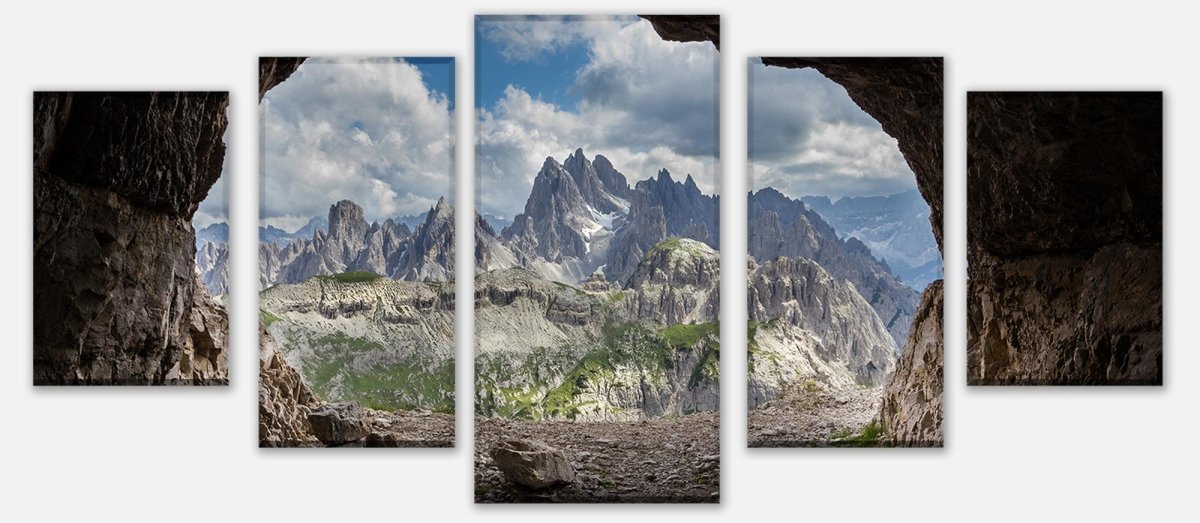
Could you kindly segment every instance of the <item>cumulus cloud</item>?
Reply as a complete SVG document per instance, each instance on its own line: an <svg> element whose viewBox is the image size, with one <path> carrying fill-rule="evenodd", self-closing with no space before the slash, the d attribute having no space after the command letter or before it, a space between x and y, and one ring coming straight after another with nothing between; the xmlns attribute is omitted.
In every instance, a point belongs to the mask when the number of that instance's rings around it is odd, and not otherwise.
<svg viewBox="0 0 1200 523"><path fill-rule="evenodd" d="M718 53L708 42L663 42L648 22L640 19L522 21L516 25L506 18L493 29L482 21L480 31L508 59L538 60L538 44L543 49L578 43L587 46L588 62L577 71L569 92L579 100L570 110L510 84L492 108L479 108L478 199L482 211L507 216L522 210L537 172L547 155L562 160L577 148L583 148L589 157L602 153L633 182L651 177L664 167L680 179L691 173L704 191L712 194L717 189Z"/></svg>
<svg viewBox="0 0 1200 523"><path fill-rule="evenodd" d="M261 210L262 222L292 231L313 216L325 214L332 203L347 198L361 205L368 220L420 213L432 206L440 196L453 196L452 145L450 102L445 94L429 90L423 82L419 68L396 59L309 59L287 80L267 93L262 104L264 174Z"/></svg>
<svg viewBox="0 0 1200 523"><path fill-rule="evenodd" d="M607 24L622 24L637 21L637 16L551 16L485 16L478 19L479 33L493 45L506 60L514 62L536 60L546 53L555 51L571 45L589 40L612 29Z"/></svg>
<svg viewBox="0 0 1200 523"><path fill-rule="evenodd" d="M915 188L915 178L899 150L896 141L884 132L879 124L857 106L842 87L812 69L789 69L765 66L753 59L750 65L749 150L751 161L751 186L755 189L773 187L791 196L822 195L837 198L845 196L889 195Z"/></svg>

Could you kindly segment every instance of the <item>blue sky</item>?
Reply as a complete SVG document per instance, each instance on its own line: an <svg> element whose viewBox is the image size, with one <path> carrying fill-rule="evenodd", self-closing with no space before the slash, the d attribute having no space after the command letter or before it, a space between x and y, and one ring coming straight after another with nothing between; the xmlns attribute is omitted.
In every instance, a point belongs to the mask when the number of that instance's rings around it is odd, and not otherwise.
<svg viewBox="0 0 1200 523"><path fill-rule="evenodd" d="M420 58L405 58L401 60L414 66L420 71L423 82L427 89L443 95L447 97L450 111L454 111L455 95L455 67L453 58L443 57L422 57Z"/></svg>
<svg viewBox="0 0 1200 523"><path fill-rule="evenodd" d="M540 166L548 155L562 161L578 147L590 158L602 153L632 182L651 177L664 167L681 180L691 173L702 190L711 193L717 189L718 125L718 52L710 42L664 42L646 21L635 16L542 17L484 16L475 18L478 210L506 218L521 212Z"/></svg>
<svg viewBox="0 0 1200 523"><path fill-rule="evenodd" d="M748 146L750 157L750 187L755 190L771 186L790 196L819 195L837 199L844 196L878 196L895 194L916 188L916 182L894 139L883 131L881 125L857 106L843 87L810 68L794 69L764 66L758 58L751 58L749 63Z"/></svg>
<svg viewBox="0 0 1200 523"><path fill-rule="evenodd" d="M453 200L453 144L451 130L454 93L454 63L452 58L310 58L287 80L265 94L261 107L263 142L263 175L260 211L261 222L293 232L313 216L324 215L337 200L349 199L361 205L368 220L416 214L428 209L444 196Z"/></svg>
<svg viewBox="0 0 1200 523"><path fill-rule="evenodd" d="M566 110L576 110L579 97L571 92L576 74L588 62L588 51L582 41L569 44L557 49L548 50L536 59L526 60L509 60L502 55L500 46L496 45L480 34L481 23L476 23L476 106L482 108L494 109L498 101L504 97L505 88L509 85L517 86L531 93L537 93L542 100L559 106Z"/></svg>

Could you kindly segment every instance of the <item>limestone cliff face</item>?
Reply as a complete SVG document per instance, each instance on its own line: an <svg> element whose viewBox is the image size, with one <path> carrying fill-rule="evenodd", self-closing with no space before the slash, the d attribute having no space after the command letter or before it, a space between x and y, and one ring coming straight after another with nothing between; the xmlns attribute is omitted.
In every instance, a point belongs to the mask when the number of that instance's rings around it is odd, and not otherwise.
<svg viewBox="0 0 1200 523"><path fill-rule="evenodd" d="M660 322L669 325L680 323L699 323L719 321L719 282L720 278L719 253L704 243L684 238L665 241L650 251L636 269L628 287L632 290L630 298L621 302L628 316Z"/></svg>
<svg viewBox="0 0 1200 523"><path fill-rule="evenodd" d="M1162 93L971 93L968 99L968 319L968 381L973 384L1161 384L1162 373Z"/></svg>
<svg viewBox="0 0 1200 523"><path fill-rule="evenodd" d="M225 150L222 138L226 125L227 93L36 93L34 106L34 381L38 384L204 384L227 382L225 334L215 332L226 323L224 309L208 299L208 291L195 277L195 234L189 220L220 174Z"/></svg>
<svg viewBox="0 0 1200 523"><path fill-rule="evenodd" d="M537 419L626 420L672 416L717 409L718 399L719 330L715 320L717 309L718 254L703 243L676 238L653 248L637 269L633 288L620 289L597 275L581 288L551 281L530 270L514 268L481 273L476 279L476 412L486 416Z"/></svg>
<svg viewBox="0 0 1200 523"><path fill-rule="evenodd" d="M907 339L918 299L917 293L893 275L888 265L873 256L869 248L856 238L840 239L835 230L816 213L798 200L790 199L772 188L767 188L751 195L749 205L749 226L748 245L750 254L761 263L781 256L806 258L815 261L839 280L849 280L863 297L869 302L892 335L898 347Z"/></svg>
<svg viewBox="0 0 1200 523"><path fill-rule="evenodd" d="M781 258L760 264L750 261L748 297L750 324L748 336L750 367L750 407L781 397L788 389L808 380L823 384L825 388L834 389L882 385L894 366L896 346L877 314L848 281L839 281L816 262L803 258Z"/></svg>
<svg viewBox="0 0 1200 523"><path fill-rule="evenodd" d="M912 333L902 350L898 362L884 391L879 418L884 431L883 441L896 446L943 446L942 424L943 410L942 394L943 388L943 339L944 335L943 312L943 283L939 280L930 284L924 292L912 328Z"/></svg>

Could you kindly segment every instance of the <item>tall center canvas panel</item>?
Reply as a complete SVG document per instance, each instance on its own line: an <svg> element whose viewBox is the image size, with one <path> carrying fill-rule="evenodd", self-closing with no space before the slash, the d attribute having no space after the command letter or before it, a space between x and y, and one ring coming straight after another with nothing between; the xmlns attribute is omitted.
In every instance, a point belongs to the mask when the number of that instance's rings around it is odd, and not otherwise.
<svg viewBox="0 0 1200 523"><path fill-rule="evenodd" d="M475 311L476 502L717 502L719 498L719 275L718 116L719 20L718 16L486 17L476 18L476 89L478 122Z"/></svg>
<svg viewBox="0 0 1200 523"><path fill-rule="evenodd" d="M748 441L751 446L941 446L943 370L941 219L942 181L942 60L938 58L812 58L774 57L749 61L749 94L748 309Z"/></svg>
<svg viewBox="0 0 1200 523"><path fill-rule="evenodd" d="M454 61L450 58L262 58L260 64L263 181L259 235L261 342L260 346L260 446L452 446L454 418L454 243L452 114L454 110Z"/></svg>

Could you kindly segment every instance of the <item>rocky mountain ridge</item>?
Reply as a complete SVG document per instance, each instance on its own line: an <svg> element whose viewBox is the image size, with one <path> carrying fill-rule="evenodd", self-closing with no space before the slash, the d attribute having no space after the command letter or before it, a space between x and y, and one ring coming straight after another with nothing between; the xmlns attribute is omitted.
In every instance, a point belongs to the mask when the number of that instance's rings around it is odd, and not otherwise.
<svg viewBox="0 0 1200 523"><path fill-rule="evenodd" d="M769 261L781 256L805 258L815 261L837 278L851 281L859 292L872 306L891 334L897 346L901 346L907 338L909 328L918 303L918 293L894 276L887 264L874 257L869 248L855 237L840 239L834 228L802 202L788 197L772 188L765 188L750 194L748 247L751 257L760 262Z"/></svg>
<svg viewBox="0 0 1200 523"><path fill-rule="evenodd" d="M834 202L823 196L804 196L799 199L828 222L843 239L853 237L864 243L878 259L886 263L897 277L918 292L922 291L929 283L942 277L941 256L929 225L929 207L916 189L888 196L844 197Z"/></svg>

